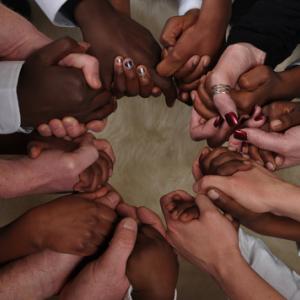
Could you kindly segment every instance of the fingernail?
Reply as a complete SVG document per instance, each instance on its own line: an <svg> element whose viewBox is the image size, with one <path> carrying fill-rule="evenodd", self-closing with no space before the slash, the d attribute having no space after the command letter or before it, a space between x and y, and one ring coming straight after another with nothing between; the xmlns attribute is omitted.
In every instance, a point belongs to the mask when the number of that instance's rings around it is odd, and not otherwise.
<svg viewBox="0 0 300 300"><path fill-rule="evenodd" d="M115 63L121 65L122 65L123 61L121 57L117 57L115 60Z"/></svg>
<svg viewBox="0 0 300 300"><path fill-rule="evenodd" d="M234 133L234 138L235 138L241 141L247 141L247 133L245 131L241 130L236 130Z"/></svg>
<svg viewBox="0 0 300 300"><path fill-rule="evenodd" d="M130 218L128 218L124 220L123 227L124 228L128 230L135 231L137 230L137 225L136 221Z"/></svg>
<svg viewBox="0 0 300 300"><path fill-rule="evenodd" d="M274 163L268 162L266 165L267 169L271 171L275 171L276 168L275 167L273 164Z"/></svg>
<svg viewBox="0 0 300 300"><path fill-rule="evenodd" d="M238 123L238 118L236 114L233 112L229 112L231 113L227 113L225 116L225 118L227 122L230 127L234 127L238 125L239 121Z"/></svg>
<svg viewBox="0 0 300 300"><path fill-rule="evenodd" d="M196 98L195 93L196 92L192 92L191 94L191 98L194 102Z"/></svg>
<svg viewBox="0 0 300 300"><path fill-rule="evenodd" d="M192 63L193 67L198 65L200 59L199 56L195 56L192 61Z"/></svg>
<svg viewBox="0 0 300 300"><path fill-rule="evenodd" d="M276 129L276 128L280 128L282 125L283 124L281 120L274 120L270 122L271 128Z"/></svg>
<svg viewBox="0 0 300 300"><path fill-rule="evenodd" d="M260 121L264 118L264 114L262 113L261 113L255 118L253 119L256 121Z"/></svg>
<svg viewBox="0 0 300 300"><path fill-rule="evenodd" d="M213 125L214 125L215 128L217 128L221 127L224 121L222 117L220 115L215 121Z"/></svg>
<svg viewBox="0 0 300 300"><path fill-rule="evenodd" d="M284 161L285 160L281 157L277 156L275 159L276 164L278 167L282 165Z"/></svg>
<svg viewBox="0 0 300 300"><path fill-rule="evenodd" d="M207 196L208 194L208 197L212 200L218 200L220 197L219 193L216 191L212 189L213 190L209 190Z"/></svg>
<svg viewBox="0 0 300 300"><path fill-rule="evenodd" d="M210 59L211 58L207 57L204 59L203 66L206 67L210 64Z"/></svg>
<svg viewBox="0 0 300 300"><path fill-rule="evenodd" d="M130 70L133 69L134 65L133 61L130 59L128 59L124 61L124 65L126 68Z"/></svg>
<svg viewBox="0 0 300 300"><path fill-rule="evenodd" d="M140 77L144 77L146 73L146 71L144 67L139 67L137 70L137 72Z"/></svg>

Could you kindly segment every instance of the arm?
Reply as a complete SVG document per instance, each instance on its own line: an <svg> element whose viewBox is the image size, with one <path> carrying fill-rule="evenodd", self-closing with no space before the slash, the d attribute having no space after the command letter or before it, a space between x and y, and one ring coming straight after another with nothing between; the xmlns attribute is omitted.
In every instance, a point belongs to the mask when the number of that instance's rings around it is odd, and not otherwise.
<svg viewBox="0 0 300 300"><path fill-rule="evenodd" d="M300 6L299 1L295 0L289 1L277 1L269 0L265 1L259 0L254 3L251 7L248 7L246 12L240 17L241 13L238 9L239 1L234 5L232 24L232 28L228 40L228 44L241 43L239 42L249 43L267 53L266 64L274 67L290 55L299 42L299 34L300 24L299 20L300 12Z"/></svg>
<svg viewBox="0 0 300 300"><path fill-rule="evenodd" d="M216 267L216 271L213 276L229 298L233 300L237 300L241 299L246 300L254 300L258 298L262 299L283 300L284 298L256 273L253 271L242 257L239 252L230 257L226 257L219 266ZM252 291L255 286L255 293Z"/></svg>
<svg viewBox="0 0 300 300"><path fill-rule="evenodd" d="M5 59L18 60L22 60L29 56L33 52L49 43L51 41L49 38L39 31L29 22L24 18L18 14L9 9L5 5L0 4L0 24L1 28L0 37L0 58Z"/></svg>

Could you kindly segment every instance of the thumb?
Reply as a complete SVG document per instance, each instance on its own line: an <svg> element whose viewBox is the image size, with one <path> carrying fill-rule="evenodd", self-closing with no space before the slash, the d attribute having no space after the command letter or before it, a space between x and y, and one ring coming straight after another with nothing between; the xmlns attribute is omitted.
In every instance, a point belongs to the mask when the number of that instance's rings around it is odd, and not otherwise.
<svg viewBox="0 0 300 300"><path fill-rule="evenodd" d="M92 145L83 145L71 153L64 154L70 157L70 161L75 164L75 167L78 173L79 174L89 167L90 166L95 162L96 162L99 156L99 154L96 148Z"/></svg>
<svg viewBox="0 0 300 300"><path fill-rule="evenodd" d="M217 208L215 206L207 196L203 194L199 194L196 198L195 203L196 201L196 205L197 205L200 212L200 218L202 214L208 211L217 211Z"/></svg>
<svg viewBox="0 0 300 300"><path fill-rule="evenodd" d="M284 150L286 145L285 136L284 134L277 133L271 132L267 132L260 129L254 128L246 128L241 130L246 133L247 136L247 140L249 143L254 145L261 149L262 149L275 152L280 154L284 154Z"/></svg>
<svg viewBox="0 0 300 300"><path fill-rule="evenodd" d="M189 57L185 57L181 55L180 45L177 44L159 64L158 63L157 70L158 74L165 77L169 77L175 74L175 72L185 64Z"/></svg>
<svg viewBox="0 0 300 300"><path fill-rule="evenodd" d="M280 116L275 119L274 117L273 121L270 116L270 126L272 130L277 132L284 131L292 127L297 126L300 124L300 112L298 111L294 111L287 114L284 114Z"/></svg>
<svg viewBox="0 0 300 300"><path fill-rule="evenodd" d="M43 64L48 65L54 65L58 64L58 62L68 55L72 53L84 53L85 51L84 47L83 47L76 42L76 41L69 37L65 37L57 40L53 42L41 49L36 52L37 57L41 60Z"/></svg>
<svg viewBox="0 0 300 300"><path fill-rule="evenodd" d="M168 48L175 45L178 38L182 33L183 31L183 27L175 20L177 19L170 19L167 23L165 27L162 32L160 39L161 44L166 48Z"/></svg>
<svg viewBox="0 0 300 300"><path fill-rule="evenodd" d="M118 268L119 272L122 272L122 274L125 274L127 261L133 250L135 245L137 234L137 223L133 219L129 218L124 218L126 219L121 220L116 229L113 237L108 248L104 254L99 260L99 264L104 262L111 266L111 267Z"/></svg>

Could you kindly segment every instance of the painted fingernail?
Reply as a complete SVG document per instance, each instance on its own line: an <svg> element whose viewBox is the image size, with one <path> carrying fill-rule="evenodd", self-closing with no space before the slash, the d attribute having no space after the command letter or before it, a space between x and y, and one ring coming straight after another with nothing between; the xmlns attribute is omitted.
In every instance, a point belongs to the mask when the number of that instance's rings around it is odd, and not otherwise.
<svg viewBox="0 0 300 300"><path fill-rule="evenodd" d="M274 120L270 122L271 128L273 129L277 129L281 128L282 124L283 124L281 120Z"/></svg>
<svg viewBox="0 0 300 300"><path fill-rule="evenodd" d="M229 112L231 113L227 113L225 116L225 118L227 122L230 127L234 127L238 125L239 121L238 123L238 118L236 114L233 112Z"/></svg>
<svg viewBox="0 0 300 300"><path fill-rule="evenodd" d="M256 121L260 121L264 119L264 115L265 114L261 113L255 118L253 119Z"/></svg>
<svg viewBox="0 0 300 300"><path fill-rule="evenodd" d="M242 141L247 141L247 133L245 131L241 130L236 130L234 133L234 138L239 140Z"/></svg>
<svg viewBox="0 0 300 300"><path fill-rule="evenodd" d="M137 70L137 72L140 77L144 77L146 73L146 71L144 67L139 67Z"/></svg>
<svg viewBox="0 0 300 300"><path fill-rule="evenodd" d="M115 59L115 63L121 65L123 62L122 57L118 57Z"/></svg>
<svg viewBox="0 0 300 300"><path fill-rule="evenodd" d="M267 169L271 171L275 171L276 168L273 163L269 162L266 164Z"/></svg>
<svg viewBox="0 0 300 300"><path fill-rule="evenodd" d="M130 59L128 59L124 61L124 65L126 68L130 70L133 69L134 65L133 61Z"/></svg>
<svg viewBox="0 0 300 300"><path fill-rule="evenodd" d="M221 127L224 121L224 120L220 115L215 121L213 125L214 125L215 128L217 128Z"/></svg>
<svg viewBox="0 0 300 300"><path fill-rule="evenodd" d="M213 190L209 190L207 196L208 194L208 197L212 200L218 200L220 197L219 193L217 191Z"/></svg>

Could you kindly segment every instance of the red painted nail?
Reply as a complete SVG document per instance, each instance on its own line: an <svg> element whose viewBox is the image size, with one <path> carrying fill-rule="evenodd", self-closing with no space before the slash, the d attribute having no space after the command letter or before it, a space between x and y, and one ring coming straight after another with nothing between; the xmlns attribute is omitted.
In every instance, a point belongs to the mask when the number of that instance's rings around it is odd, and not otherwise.
<svg viewBox="0 0 300 300"><path fill-rule="evenodd" d="M242 141L247 141L247 133L245 131L241 130L236 130L234 133L234 138L235 138Z"/></svg>
<svg viewBox="0 0 300 300"><path fill-rule="evenodd" d="M227 122L230 127L234 127L238 125L239 121L238 123L238 118L236 114L233 112L229 112L231 113L227 113L225 116L225 118Z"/></svg>
<svg viewBox="0 0 300 300"><path fill-rule="evenodd" d="M220 128L222 125L224 121L224 120L220 115L215 121L213 125L214 125L215 128Z"/></svg>

